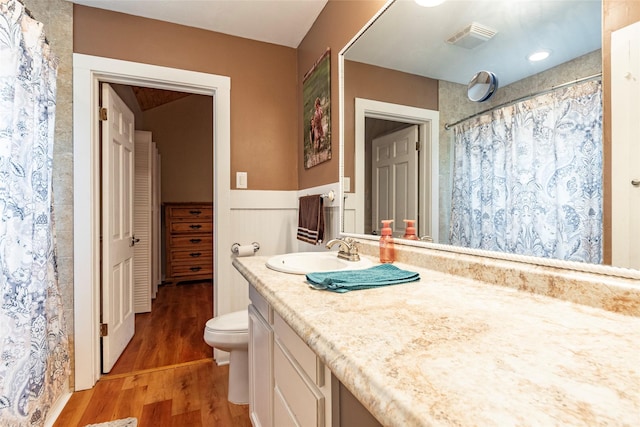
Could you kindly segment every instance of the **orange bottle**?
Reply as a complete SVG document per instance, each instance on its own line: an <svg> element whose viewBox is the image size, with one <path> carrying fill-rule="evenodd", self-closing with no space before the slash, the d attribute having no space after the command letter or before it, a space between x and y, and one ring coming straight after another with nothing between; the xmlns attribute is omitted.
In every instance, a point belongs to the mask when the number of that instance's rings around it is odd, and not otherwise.
<svg viewBox="0 0 640 427"><path fill-rule="evenodd" d="M406 219L404 220L406 229L405 228L405 233L403 237L404 239L415 240L419 240L419 239L416 234L416 230L414 224L415 224L415 220L408 220Z"/></svg>
<svg viewBox="0 0 640 427"><path fill-rule="evenodd" d="M382 225L380 243L380 263L393 263L395 260L395 255L394 240L392 234L392 230L390 227L390 225L393 220L382 220Z"/></svg>

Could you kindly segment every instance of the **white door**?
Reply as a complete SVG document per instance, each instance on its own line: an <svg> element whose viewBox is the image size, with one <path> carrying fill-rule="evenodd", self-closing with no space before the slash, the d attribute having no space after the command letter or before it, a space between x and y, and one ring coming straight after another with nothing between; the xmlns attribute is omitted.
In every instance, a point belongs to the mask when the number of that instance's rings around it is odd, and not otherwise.
<svg viewBox="0 0 640 427"><path fill-rule="evenodd" d="M640 247L637 243L640 235L640 144L637 139L640 132L640 60L640 22L612 33L611 73L612 137L612 164L616 166L612 170L612 262L613 266L640 269Z"/></svg>
<svg viewBox="0 0 640 427"><path fill-rule="evenodd" d="M415 125L408 127L373 140L372 148L372 225L374 230L381 230L381 220L390 219L394 220L392 227L395 236L402 236L404 232L404 219L414 219L418 228L418 152L417 147L419 126Z"/></svg>
<svg viewBox="0 0 640 427"><path fill-rule="evenodd" d="M108 84L102 84L102 105L107 108L107 120L102 122L102 305L102 323L107 325L108 330L107 335L102 338L102 371L108 373L134 334L135 322L133 291L133 260L135 239L133 233L134 155L134 115Z"/></svg>

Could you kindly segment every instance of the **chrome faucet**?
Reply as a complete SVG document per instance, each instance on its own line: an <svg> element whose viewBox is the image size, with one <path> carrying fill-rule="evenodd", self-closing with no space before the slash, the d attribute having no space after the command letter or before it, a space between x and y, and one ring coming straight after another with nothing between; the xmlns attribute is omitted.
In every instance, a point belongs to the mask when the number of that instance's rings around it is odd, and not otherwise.
<svg viewBox="0 0 640 427"><path fill-rule="evenodd" d="M326 243L326 248L328 249L332 248L335 244L339 244L338 258L344 259L350 261L359 261L360 259L357 246L355 241L351 238L339 239L341 238L336 238L331 240Z"/></svg>

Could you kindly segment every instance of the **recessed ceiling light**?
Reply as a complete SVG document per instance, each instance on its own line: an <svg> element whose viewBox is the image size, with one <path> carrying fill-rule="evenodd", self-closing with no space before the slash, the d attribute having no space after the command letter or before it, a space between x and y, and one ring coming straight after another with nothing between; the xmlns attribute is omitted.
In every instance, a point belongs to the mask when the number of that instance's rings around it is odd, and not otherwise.
<svg viewBox="0 0 640 427"><path fill-rule="evenodd" d="M447 0L415 0L416 3L421 6L426 7L432 7L437 6L441 4Z"/></svg>
<svg viewBox="0 0 640 427"><path fill-rule="evenodd" d="M529 61L535 62L544 60L545 59L549 57L550 53L549 51L545 50L540 50L542 51L537 51L533 53L528 56Z"/></svg>

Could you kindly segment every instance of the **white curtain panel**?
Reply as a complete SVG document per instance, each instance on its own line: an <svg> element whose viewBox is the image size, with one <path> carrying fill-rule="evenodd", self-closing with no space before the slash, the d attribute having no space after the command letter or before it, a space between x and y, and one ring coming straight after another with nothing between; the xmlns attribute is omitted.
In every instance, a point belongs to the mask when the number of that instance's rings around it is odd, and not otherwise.
<svg viewBox="0 0 640 427"><path fill-rule="evenodd" d="M31 18L21 3L15 0L0 0L0 426L43 426L48 411L61 392L69 373L68 339L65 333L61 298L58 288L55 258L55 242L52 205L52 163L56 97L56 63L45 40L42 24Z"/></svg>
<svg viewBox="0 0 640 427"><path fill-rule="evenodd" d="M453 245L517 254L591 263L602 263L602 213L603 209L602 156L602 93L600 81L588 81L531 98L487 113L467 121L455 127L453 187L450 238Z"/></svg>

